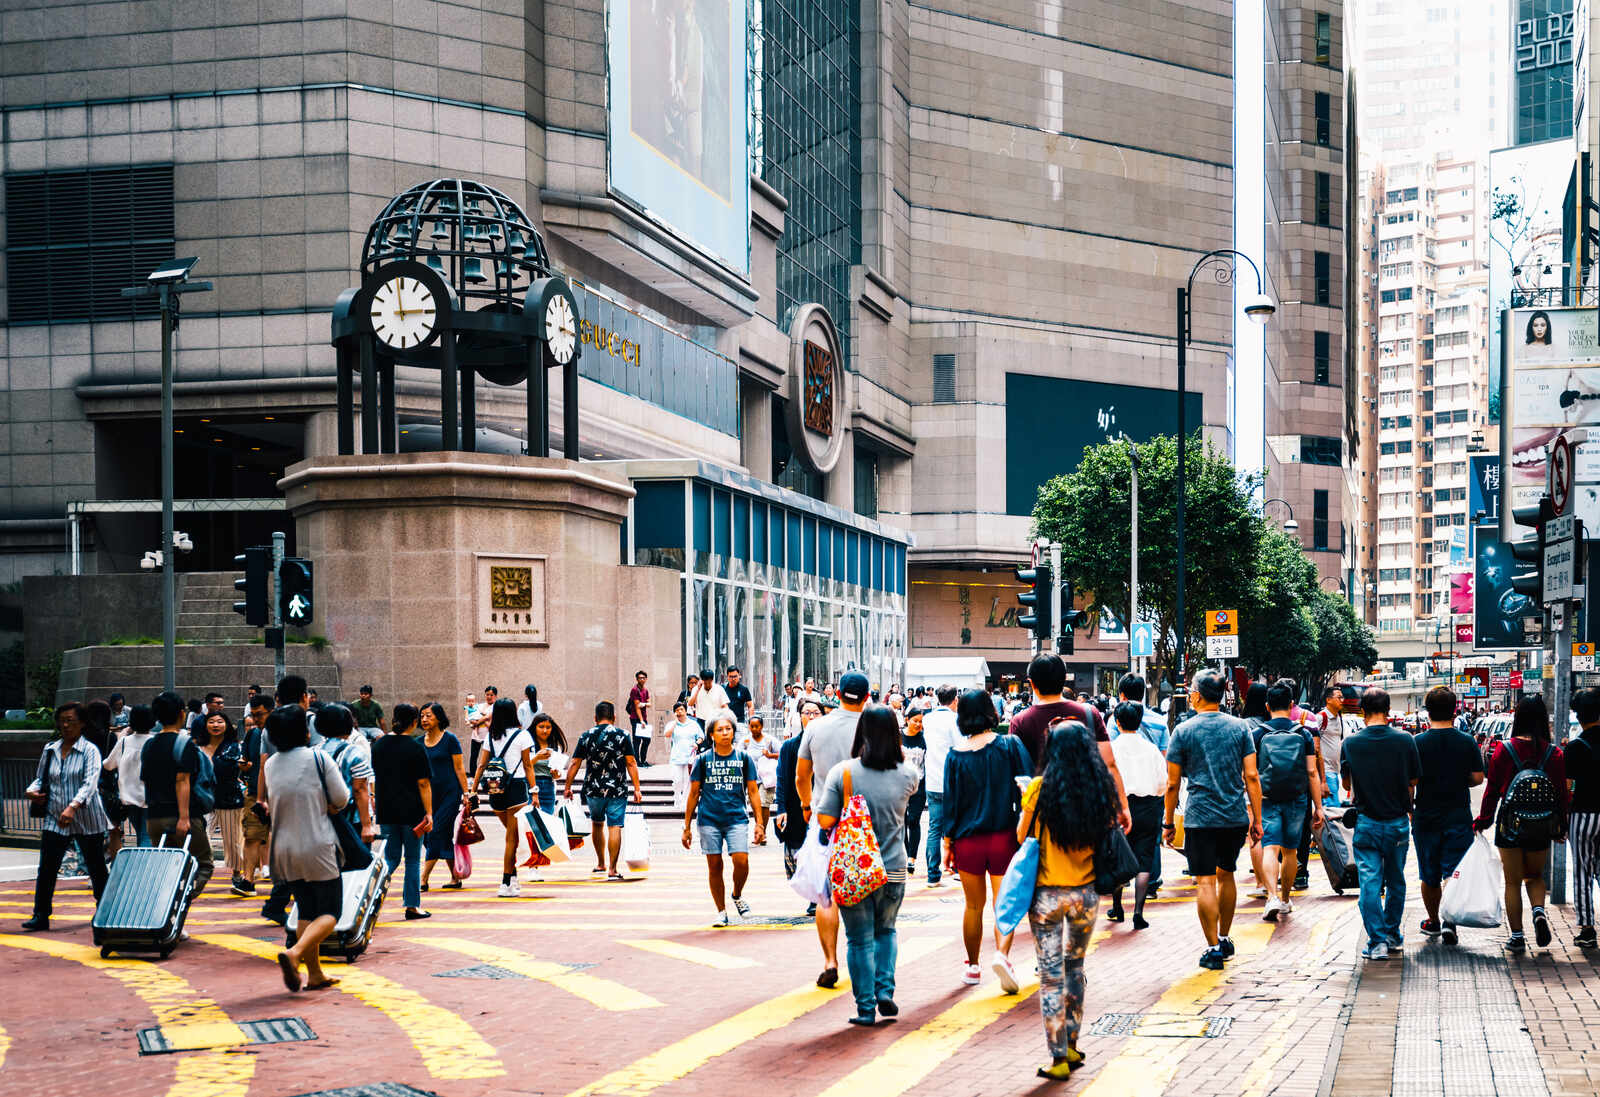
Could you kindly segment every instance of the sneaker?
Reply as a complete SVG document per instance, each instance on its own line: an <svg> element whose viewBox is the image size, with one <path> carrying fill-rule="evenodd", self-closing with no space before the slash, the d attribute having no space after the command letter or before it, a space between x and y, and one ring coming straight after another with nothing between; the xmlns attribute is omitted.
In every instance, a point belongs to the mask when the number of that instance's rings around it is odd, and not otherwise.
<svg viewBox="0 0 1600 1097"><path fill-rule="evenodd" d="M1310 887L1309 875L1303 870L1297 873L1292 885L1293 890L1304 891Z"/></svg>
<svg viewBox="0 0 1600 1097"><path fill-rule="evenodd" d="M934 878L930 878L927 882L926 887L930 889L940 888L944 886L944 882L941 876Z"/></svg>
<svg viewBox="0 0 1600 1097"><path fill-rule="evenodd" d="M907 876L914 876L915 874L916 863L914 859L908 859L906 870Z"/></svg>
<svg viewBox="0 0 1600 1097"><path fill-rule="evenodd" d="M1224 936L1219 938L1218 947L1222 952L1225 959L1231 959L1235 956L1236 950L1234 943L1229 936Z"/></svg>
<svg viewBox="0 0 1600 1097"><path fill-rule="evenodd" d="M1436 938L1442 935L1441 923L1433 919L1424 919L1420 924L1420 930L1426 937Z"/></svg>
<svg viewBox="0 0 1600 1097"><path fill-rule="evenodd" d="M992 967L1005 994L1012 995L1019 993L1020 986L1008 957L999 954L994 960Z"/></svg>
<svg viewBox="0 0 1600 1097"><path fill-rule="evenodd" d="M529 874L528 879L529 882L544 882L544 878L540 872L536 869L532 869Z"/></svg>
<svg viewBox="0 0 1600 1097"><path fill-rule="evenodd" d="M1292 914L1294 911L1294 906L1291 899L1284 899L1280 901L1280 909L1282 914Z"/></svg>
<svg viewBox="0 0 1600 1097"><path fill-rule="evenodd" d="M1227 958L1221 946L1212 946L1203 952L1198 965L1207 970L1220 971L1224 969Z"/></svg>
<svg viewBox="0 0 1600 1097"><path fill-rule="evenodd" d="M1536 944L1542 948L1548 947L1552 939L1552 932L1547 915L1543 907L1535 907L1532 911Z"/></svg>
<svg viewBox="0 0 1600 1097"><path fill-rule="evenodd" d="M1455 946L1458 942L1457 927L1449 923L1443 923L1441 930L1441 938L1444 944L1451 946Z"/></svg>
<svg viewBox="0 0 1600 1097"><path fill-rule="evenodd" d="M1386 943L1390 952L1402 952L1404 943L1402 937L1396 936L1387 939Z"/></svg>
<svg viewBox="0 0 1600 1097"><path fill-rule="evenodd" d="M748 903L741 897L733 897L733 904L738 914L742 918L749 918L751 912Z"/></svg>
<svg viewBox="0 0 1600 1097"><path fill-rule="evenodd" d="M1525 954L1527 950L1527 946L1525 936L1520 933L1515 933L1510 936L1507 941L1505 946L1506 950L1513 954L1520 955Z"/></svg>
<svg viewBox="0 0 1600 1097"><path fill-rule="evenodd" d="M1282 910L1282 904L1280 900L1274 897L1267 900L1262 916L1264 921L1271 922L1276 922Z"/></svg>
<svg viewBox="0 0 1600 1097"><path fill-rule="evenodd" d="M1249 890L1248 897L1251 899L1263 899L1267 898L1267 889L1264 887L1256 887Z"/></svg>
<svg viewBox="0 0 1600 1097"><path fill-rule="evenodd" d="M520 886L518 880L514 879L510 882L501 884L497 893L497 897L520 897Z"/></svg>
<svg viewBox="0 0 1600 1097"><path fill-rule="evenodd" d="M1579 932L1574 938L1574 944L1581 948L1586 950L1600 947L1600 941L1597 941L1596 928L1592 927L1582 927Z"/></svg>
<svg viewBox="0 0 1600 1097"><path fill-rule="evenodd" d="M1387 961L1390 957L1388 945L1384 942L1369 945L1362 950L1362 958L1373 961Z"/></svg>
<svg viewBox="0 0 1600 1097"><path fill-rule="evenodd" d="M236 873L232 878L230 889L233 895L244 897L252 896L256 894L255 884Z"/></svg>
<svg viewBox="0 0 1600 1097"><path fill-rule="evenodd" d="M963 964L962 984L967 985L978 985L981 980L981 970L978 964L972 963Z"/></svg>
<svg viewBox="0 0 1600 1097"><path fill-rule="evenodd" d="M734 924L726 910L722 910L718 912L718 917L712 924L713 928L723 928L728 927Z"/></svg>

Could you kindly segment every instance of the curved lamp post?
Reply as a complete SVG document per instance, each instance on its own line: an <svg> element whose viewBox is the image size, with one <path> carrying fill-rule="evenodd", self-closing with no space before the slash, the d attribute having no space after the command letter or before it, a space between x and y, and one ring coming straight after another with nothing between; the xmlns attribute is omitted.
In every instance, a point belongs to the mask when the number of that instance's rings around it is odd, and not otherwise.
<svg viewBox="0 0 1600 1097"><path fill-rule="evenodd" d="M1234 249L1218 249L1203 255L1192 268L1185 285L1177 290L1177 451L1176 552L1177 574L1175 605L1176 614L1178 687L1182 688L1184 684L1187 639L1184 612L1185 572L1185 511L1187 430L1185 402L1187 349L1191 339L1191 300L1196 277L1203 268L1211 267L1215 284L1228 285L1235 281L1238 261L1246 262L1255 275L1258 292L1244 304L1244 312L1251 320L1263 325L1275 311L1275 304L1265 293L1261 271L1248 255Z"/></svg>
<svg viewBox="0 0 1600 1097"><path fill-rule="evenodd" d="M1267 506L1277 502L1283 504L1288 512L1288 517L1282 525L1284 531L1291 534L1296 533L1299 527L1294 517L1292 506L1283 498L1271 498L1264 501L1262 508L1264 514Z"/></svg>

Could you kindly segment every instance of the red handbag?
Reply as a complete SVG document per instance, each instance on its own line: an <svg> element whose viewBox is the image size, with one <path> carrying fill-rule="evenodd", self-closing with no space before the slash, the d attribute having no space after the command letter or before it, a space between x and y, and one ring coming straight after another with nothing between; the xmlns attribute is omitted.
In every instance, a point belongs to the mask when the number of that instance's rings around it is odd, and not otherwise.
<svg viewBox="0 0 1600 1097"><path fill-rule="evenodd" d="M454 837L455 845L468 846L484 841L485 837L480 826L468 808L466 802L463 802L462 810L457 820Z"/></svg>

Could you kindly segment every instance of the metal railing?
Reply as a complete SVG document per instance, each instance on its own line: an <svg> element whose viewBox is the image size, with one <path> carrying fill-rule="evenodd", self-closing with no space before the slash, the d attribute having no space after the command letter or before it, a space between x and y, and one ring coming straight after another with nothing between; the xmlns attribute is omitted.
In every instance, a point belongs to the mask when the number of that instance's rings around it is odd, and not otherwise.
<svg viewBox="0 0 1600 1097"><path fill-rule="evenodd" d="M14 840L18 839L37 840L42 828L40 819L30 817L27 803L22 793L34 779L37 771L36 760L12 758L0 758L0 838Z"/></svg>

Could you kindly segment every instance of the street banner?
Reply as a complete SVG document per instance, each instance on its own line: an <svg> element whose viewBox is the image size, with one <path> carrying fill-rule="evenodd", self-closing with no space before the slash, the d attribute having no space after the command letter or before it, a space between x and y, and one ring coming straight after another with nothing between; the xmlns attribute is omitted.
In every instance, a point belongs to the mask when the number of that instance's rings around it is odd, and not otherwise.
<svg viewBox="0 0 1600 1097"><path fill-rule="evenodd" d="M1473 611L1473 592L1474 576L1472 572L1462 571L1451 574L1450 599L1450 611L1452 615L1471 615Z"/></svg>
<svg viewBox="0 0 1600 1097"><path fill-rule="evenodd" d="M1473 650L1478 651L1517 650L1533 646L1524 637L1523 618L1540 616L1541 610L1531 599L1513 589L1512 582L1517 566L1508 546L1496 538L1494 526L1482 526L1477 531L1473 595Z"/></svg>

